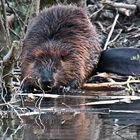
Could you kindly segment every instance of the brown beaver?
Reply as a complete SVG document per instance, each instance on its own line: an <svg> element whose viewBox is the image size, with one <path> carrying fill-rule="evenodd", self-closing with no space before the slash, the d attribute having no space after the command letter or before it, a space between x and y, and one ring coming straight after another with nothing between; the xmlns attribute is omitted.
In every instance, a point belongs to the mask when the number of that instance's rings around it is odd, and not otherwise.
<svg viewBox="0 0 140 140"><path fill-rule="evenodd" d="M34 20L28 30L23 43L21 71L22 73L21 77L23 81L23 91L32 91L34 87L41 85L45 90L49 87L53 87L66 86L73 88L77 88L89 77L96 67L98 60L99 55L101 50L98 43L96 31L94 26L90 22L86 13L83 9L73 5L57 5L49 8L40 13Z"/></svg>

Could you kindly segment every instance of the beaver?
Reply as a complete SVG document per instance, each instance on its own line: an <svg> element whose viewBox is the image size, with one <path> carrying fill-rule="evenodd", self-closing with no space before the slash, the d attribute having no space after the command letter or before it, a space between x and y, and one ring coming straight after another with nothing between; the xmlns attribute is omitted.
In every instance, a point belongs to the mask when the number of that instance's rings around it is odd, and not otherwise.
<svg viewBox="0 0 140 140"><path fill-rule="evenodd" d="M87 15L85 10L81 8L74 5L55 5L41 12L32 22L30 26L27 30L23 43L21 58L21 78L23 83L22 86L22 90L28 92L32 91L36 87L40 86L44 89L63 86L73 88L78 88L92 73L96 68L101 50L98 42L97 35L95 28L90 21Z"/></svg>

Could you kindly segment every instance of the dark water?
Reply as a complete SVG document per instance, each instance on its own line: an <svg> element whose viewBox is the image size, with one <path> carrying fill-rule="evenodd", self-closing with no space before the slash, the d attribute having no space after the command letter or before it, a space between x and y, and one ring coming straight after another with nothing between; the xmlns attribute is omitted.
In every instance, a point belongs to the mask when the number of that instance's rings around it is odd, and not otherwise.
<svg viewBox="0 0 140 140"><path fill-rule="evenodd" d="M25 102L23 109L28 109L28 114L26 114L20 110L19 114L21 118L19 119L16 114L14 110L7 114L1 111L0 126L0 140L139 140L140 138L140 101L136 101L130 104L125 104L125 103L110 105L90 106L78 106L82 103L89 102L89 100L79 99L64 98L62 99L46 99L44 102L43 100L41 105L38 104ZM30 113L37 113L37 115L29 114Z"/></svg>

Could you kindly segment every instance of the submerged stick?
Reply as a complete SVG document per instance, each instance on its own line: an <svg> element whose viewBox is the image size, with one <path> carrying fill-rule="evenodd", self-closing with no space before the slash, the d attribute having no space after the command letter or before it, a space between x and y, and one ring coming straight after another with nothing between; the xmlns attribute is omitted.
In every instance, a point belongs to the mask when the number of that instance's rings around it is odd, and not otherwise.
<svg viewBox="0 0 140 140"><path fill-rule="evenodd" d="M109 109L107 108L100 108L102 109L98 108L100 109L96 108L98 109L92 108L83 109L81 108L58 108L50 107L52 108L41 109L33 112L29 112L20 114L20 118L22 116L28 116L41 114L54 113L59 113L57 112L62 113L75 113L88 112L97 113L104 114L108 114L109 113Z"/></svg>

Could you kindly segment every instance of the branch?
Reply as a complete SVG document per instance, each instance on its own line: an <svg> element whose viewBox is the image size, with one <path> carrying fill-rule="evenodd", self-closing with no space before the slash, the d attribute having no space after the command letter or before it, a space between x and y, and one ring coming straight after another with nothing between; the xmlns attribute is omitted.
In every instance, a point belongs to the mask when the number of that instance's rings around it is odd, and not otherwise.
<svg viewBox="0 0 140 140"><path fill-rule="evenodd" d="M19 47L19 43L17 41L13 41L12 46L8 53L3 57L3 67L4 65L3 70L2 76L3 78L2 77L4 84L4 88L9 89L7 90L11 90L9 92L11 91L12 79L11 73L14 63L15 60L17 56Z"/></svg>
<svg viewBox="0 0 140 140"><path fill-rule="evenodd" d="M8 44L9 47L11 43L11 42L9 29L8 24L8 20L6 14L6 5L5 7L6 3L5 5L5 0L1 0L3 12L4 22L4 24L6 32Z"/></svg>
<svg viewBox="0 0 140 140"><path fill-rule="evenodd" d="M122 3L110 1L109 0L101 3L106 4L113 7L118 8L123 8L132 10L136 10L137 9L137 5L131 4Z"/></svg>

